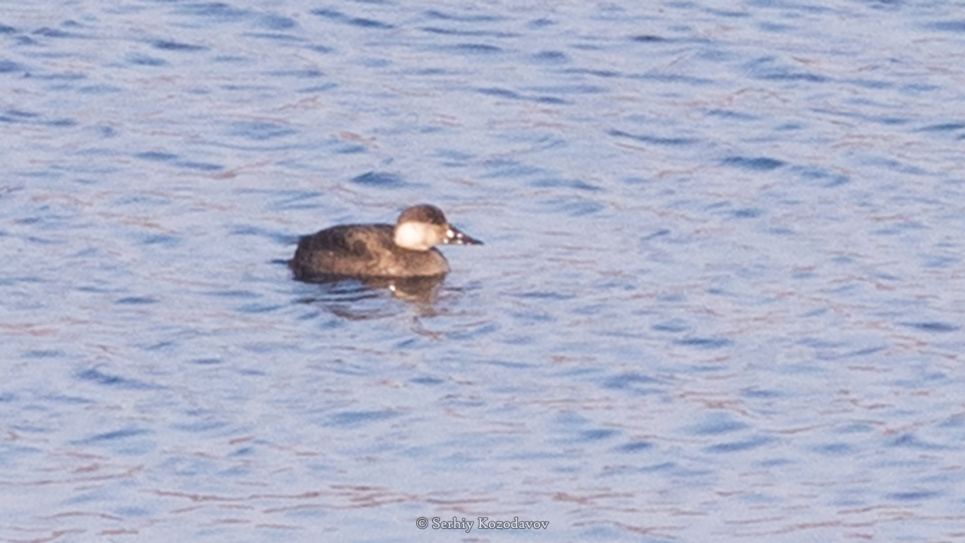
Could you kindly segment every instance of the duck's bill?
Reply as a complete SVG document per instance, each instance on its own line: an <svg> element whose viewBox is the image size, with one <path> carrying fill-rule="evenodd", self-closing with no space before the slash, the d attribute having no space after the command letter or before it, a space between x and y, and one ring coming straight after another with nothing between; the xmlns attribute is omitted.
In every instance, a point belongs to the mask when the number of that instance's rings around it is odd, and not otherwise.
<svg viewBox="0 0 965 543"><path fill-rule="evenodd" d="M447 244L464 245L483 245L482 241L472 238L454 227L450 226L447 232L446 241Z"/></svg>

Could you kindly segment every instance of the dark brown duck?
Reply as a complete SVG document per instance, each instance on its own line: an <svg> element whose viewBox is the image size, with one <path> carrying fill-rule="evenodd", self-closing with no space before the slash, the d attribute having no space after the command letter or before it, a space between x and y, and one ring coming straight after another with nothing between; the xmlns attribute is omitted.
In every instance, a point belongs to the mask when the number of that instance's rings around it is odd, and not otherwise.
<svg viewBox="0 0 965 543"><path fill-rule="evenodd" d="M289 265L298 280L333 279L343 277L428 277L444 275L450 271L447 260L435 246L440 244L469 245L482 244L449 224L441 210L434 206L425 204L407 208L400 215L395 225L375 224L338 225L301 238L294 256Z"/></svg>

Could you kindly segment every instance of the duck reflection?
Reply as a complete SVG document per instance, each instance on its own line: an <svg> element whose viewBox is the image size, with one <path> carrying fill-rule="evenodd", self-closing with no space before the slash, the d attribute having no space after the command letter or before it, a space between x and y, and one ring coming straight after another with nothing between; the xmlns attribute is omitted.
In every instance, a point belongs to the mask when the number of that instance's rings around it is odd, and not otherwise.
<svg viewBox="0 0 965 543"><path fill-rule="evenodd" d="M436 299L439 290L446 275L436 275L438 276L397 278L371 278L363 279L362 283L371 289L388 289L396 297L405 301L414 302L430 303Z"/></svg>
<svg viewBox="0 0 965 543"><path fill-rule="evenodd" d="M303 283L325 285L324 296L308 301L319 301L342 302L357 301L378 297L379 291L388 290L394 297L407 302L430 304L435 301L445 277L445 274L433 276L396 278L382 277L363 278L339 276L316 276L309 278L298 278Z"/></svg>

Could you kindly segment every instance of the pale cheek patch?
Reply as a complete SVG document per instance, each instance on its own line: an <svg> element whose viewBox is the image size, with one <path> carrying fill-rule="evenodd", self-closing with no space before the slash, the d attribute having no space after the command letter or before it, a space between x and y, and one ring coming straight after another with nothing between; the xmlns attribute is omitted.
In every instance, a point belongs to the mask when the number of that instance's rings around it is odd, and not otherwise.
<svg viewBox="0 0 965 543"><path fill-rule="evenodd" d="M398 246L413 250L418 250L423 251L428 250L431 245L428 243L427 234L425 227L416 223L407 222L398 226L395 233L395 242Z"/></svg>

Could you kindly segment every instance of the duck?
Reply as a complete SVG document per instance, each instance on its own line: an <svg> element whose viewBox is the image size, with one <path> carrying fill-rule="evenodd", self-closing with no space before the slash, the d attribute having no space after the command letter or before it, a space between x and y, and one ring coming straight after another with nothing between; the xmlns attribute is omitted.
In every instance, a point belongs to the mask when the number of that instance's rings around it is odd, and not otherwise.
<svg viewBox="0 0 965 543"><path fill-rule="evenodd" d="M449 264L436 245L482 245L483 242L468 235L451 225L438 207L428 204L420 204L403 209L395 224L357 224L337 225L300 238L294 256L288 263L296 279L307 281L323 281L344 278L401 278L442 277L450 272Z"/></svg>

